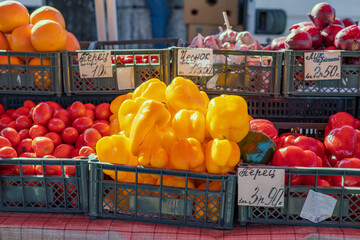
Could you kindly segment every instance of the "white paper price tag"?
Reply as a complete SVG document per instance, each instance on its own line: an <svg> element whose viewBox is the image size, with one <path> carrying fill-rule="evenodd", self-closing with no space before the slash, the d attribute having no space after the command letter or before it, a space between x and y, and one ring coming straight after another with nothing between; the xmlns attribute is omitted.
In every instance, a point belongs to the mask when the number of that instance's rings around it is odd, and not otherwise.
<svg viewBox="0 0 360 240"><path fill-rule="evenodd" d="M120 67L122 68L117 68L116 73L117 71L117 78L118 88L119 90L134 89L134 67Z"/></svg>
<svg viewBox="0 0 360 240"><path fill-rule="evenodd" d="M341 79L341 56L340 51L325 51L323 52L310 52L304 53L305 69L305 80L328 80Z"/></svg>
<svg viewBox="0 0 360 240"><path fill-rule="evenodd" d="M179 49L178 54L178 75L189 76L213 76L213 49L188 48L184 49Z"/></svg>
<svg viewBox="0 0 360 240"><path fill-rule="evenodd" d="M83 78L102 78L111 77L113 76L112 69L111 53L107 51L103 51L99 52L79 52L78 54L78 58L80 77Z"/></svg>
<svg viewBox="0 0 360 240"><path fill-rule="evenodd" d="M284 207L284 191L285 169L256 168L240 167L238 169L238 205L245 206L252 206L275 207Z"/></svg>
<svg viewBox="0 0 360 240"><path fill-rule="evenodd" d="M332 216L337 200L331 196L310 190L308 193L307 197L303 206L300 216L301 217L310 221L316 223L320 222Z"/></svg>

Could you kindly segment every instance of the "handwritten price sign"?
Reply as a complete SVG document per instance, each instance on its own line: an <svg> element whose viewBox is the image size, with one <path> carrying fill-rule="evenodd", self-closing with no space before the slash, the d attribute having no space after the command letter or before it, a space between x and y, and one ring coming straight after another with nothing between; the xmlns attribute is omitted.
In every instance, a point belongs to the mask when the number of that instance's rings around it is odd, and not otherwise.
<svg viewBox="0 0 360 240"><path fill-rule="evenodd" d="M102 78L111 77L113 76L112 69L112 65L111 56L110 52L102 51L100 52L88 52L78 53L78 58L80 77L83 78Z"/></svg>
<svg viewBox="0 0 360 240"><path fill-rule="evenodd" d="M213 76L213 49L180 49L178 56L178 75L189 76Z"/></svg>
<svg viewBox="0 0 360 240"><path fill-rule="evenodd" d="M341 56L340 51L327 51L325 52L309 52L304 54L305 62L305 80L328 80L341 79Z"/></svg>
<svg viewBox="0 0 360 240"><path fill-rule="evenodd" d="M284 188L285 170L281 169L258 168L238 167L238 205L247 206L277 207L284 207Z"/></svg>

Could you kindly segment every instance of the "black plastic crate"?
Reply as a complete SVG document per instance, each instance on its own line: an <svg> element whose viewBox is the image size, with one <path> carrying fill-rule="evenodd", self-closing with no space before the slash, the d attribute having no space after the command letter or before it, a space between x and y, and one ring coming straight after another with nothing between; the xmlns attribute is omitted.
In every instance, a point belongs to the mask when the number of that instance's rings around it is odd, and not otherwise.
<svg viewBox="0 0 360 240"><path fill-rule="evenodd" d="M15 165L19 170L19 174L0 174L0 211L40 212L83 213L87 215L88 211L88 159L54 159L26 158L0 159L0 167L7 165ZM54 166L60 166L62 171L62 175L47 175L46 172L42 175L25 175L22 166L26 165L38 165L42 166L43 172L47 167ZM75 168L75 174L70 176L65 173L65 167L70 167Z"/></svg>
<svg viewBox="0 0 360 240"><path fill-rule="evenodd" d="M278 96L280 93L280 89L282 73L282 69L283 53L278 51L246 51L224 50L213 50L213 70L214 76L181 76L195 82L199 89L205 91L209 94L230 94L245 95L268 96ZM172 79L178 76L178 56L182 48L172 48L172 60L171 79Z"/></svg>
<svg viewBox="0 0 360 240"><path fill-rule="evenodd" d="M233 225L235 206L235 198L236 174L208 174L175 170L153 168L124 165L117 165L106 163L102 163L97 160L90 160L90 173L89 184L90 205L89 214L93 219L100 218L107 218L158 223L163 223L184 226L203 227L219 229L232 229ZM115 171L115 174L120 174L124 172L135 174L135 182L122 182L115 180L106 180L103 170L110 171ZM170 176L181 178L186 181L184 187L173 187L165 186L165 179ZM149 175L150 174L159 176L159 185L147 184L138 183L140 176ZM189 187L192 180L201 181L207 186L204 190ZM221 190L217 191L212 191L207 188L211 181L218 181L221 186Z"/></svg>
<svg viewBox="0 0 360 240"><path fill-rule="evenodd" d="M100 50L69 52L64 52L62 57L63 61L64 77L64 91L66 95L79 94L122 94L133 90L142 83L152 78L157 78L163 81L167 84L169 83L170 67L170 50L166 49L156 50L112 50L110 51L112 59L112 77L100 78L81 78L79 73L78 56L78 52L83 52L104 51ZM117 69L126 67L134 67L134 89L120 89L119 81L121 80L117 78ZM146 58L150 61L146 63L137 62L136 58L138 57ZM134 59L123 62L125 57L128 57Z"/></svg>
<svg viewBox="0 0 360 240"><path fill-rule="evenodd" d="M301 225L340 227L349 227L358 228L360 224L360 188L356 187L327 187L317 186L317 180L314 186L294 185L289 185L285 186L284 201L284 207L267 207L245 206L238 206L238 220L241 225L244 226L249 223L268 224ZM335 197L337 201L334 211L331 217L323 221L316 223L307 220L300 217L300 214L308 193L311 190ZM293 175L337 176L343 177L348 176L353 176L360 177L360 169L310 168L299 167L295 168L288 168L284 167L286 176L290 178ZM260 169L262 166L253 166ZM272 167L266 166L266 168L276 168ZM252 166L247 166L251 168Z"/></svg>
<svg viewBox="0 0 360 240"><path fill-rule="evenodd" d="M62 78L61 55L59 52L45 53L29 52L0 51L0 56L2 64L0 64L0 94L22 94L27 95L31 94L44 95L55 95L59 96L63 93L62 84ZM35 65L29 65L30 61L35 58L40 58L40 61ZM18 59L21 61L19 65ZM49 66L47 63L49 60Z"/></svg>
<svg viewBox="0 0 360 240"><path fill-rule="evenodd" d="M338 112L347 112L356 117L359 115L357 100L355 97L286 97L276 98L254 97L244 97L248 104L248 114L254 118L263 118L277 122L286 122L290 121L297 122L327 122L330 116Z"/></svg>
<svg viewBox="0 0 360 240"><path fill-rule="evenodd" d="M309 137L312 137L321 141L325 140L324 139L325 129L327 125L327 123L317 123L297 122L273 122L274 125L278 131L278 133L279 137L282 133L295 132L305 135Z"/></svg>
<svg viewBox="0 0 360 240"><path fill-rule="evenodd" d="M308 51L284 51L284 64L282 90L283 95L287 96L291 95L296 96L327 96L325 97L334 96L359 96L360 92L360 67L359 63L360 59L360 52L350 51L341 51L341 78L336 80L323 80L305 81L304 58L304 53Z"/></svg>

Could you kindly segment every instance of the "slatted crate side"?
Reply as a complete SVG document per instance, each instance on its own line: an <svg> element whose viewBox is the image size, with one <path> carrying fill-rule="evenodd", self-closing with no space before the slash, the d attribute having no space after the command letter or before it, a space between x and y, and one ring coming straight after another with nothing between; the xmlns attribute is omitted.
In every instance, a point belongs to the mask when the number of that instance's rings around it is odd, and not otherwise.
<svg viewBox="0 0 360 240"><path fill-rule="evenodd" d="M358 63L360 58L360 52L350 51L340 51L341 55L341 76L339 79L331 80L313 80L311 81L305 80L304 57L305 51L284 51L284 58L282 90L282 94L285 96L313 96L317 97L321 96L330 97L328 96L337 97L342 96L346 97L353 96L358 96L360 92L360 71L359 73L360 68Z"/></svg>
<svg viewBox="0 0 360 240"><path fill-rule="evenodd" d="M94 159L90 164L90 195L95 197L90 200L90 216L94 218L107 218L170 224L184 226L205 227L219 229L233 229L236 178L235 174L209 174L147 167L141 168L134 166L101 163ZM172 187L168 182L169 177L176 177L179 181L183 181L183 187ZM141 177L151 176L158 178L155 184L141 182ZM210 189L210 185L214 181L221 185L219 190L214 191ZM127 182L123 180L124 172L133 176L133 180ZM194 182L201 182L205 185L204 189L200 189L194 188ZM105 178L104 172L111 175L115 180L109 178Z"/></svg>

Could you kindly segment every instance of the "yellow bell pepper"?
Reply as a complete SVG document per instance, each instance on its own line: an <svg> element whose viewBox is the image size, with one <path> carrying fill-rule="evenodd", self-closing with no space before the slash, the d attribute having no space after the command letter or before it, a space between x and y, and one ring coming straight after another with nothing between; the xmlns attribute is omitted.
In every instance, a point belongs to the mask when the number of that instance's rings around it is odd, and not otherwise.
<svg viewBox="0 0 360 240"><path fill-rule="evenodd" d="M118 112L119 109L121 105L125 100L133 98L132 97L132 93L126 93L128 94L124 94L117 97L110 103L110 111L111 111L113 115L117 116Z"/></svg>
<svg viewBox="0 0 360 240"><path fill-rule="evenodd" d="M119 125L119 121L116 117L116 119L113 119L110 123L110 135L114 135L119 133L120 130Z"/></svg>
<svg viewBox="0 0 360 240"><path fill-rule="evenodd" d="M204 114L205 114L206 110L205 106L204 99L198 88L193 81L180 77L176 77L167 87L165 91L167 101L171 108L176 112L182 109L197 110Z"/></svg>
<svg viewBox="0 0 360 240"><path fill-rule="evenodd" d="M206 146L205 155L205 160L207 171L210 173L226 173L234 170L236 165L240 162L240 149L236 142L226 140L215 139L208 142Z"/></svg>
<svg viewBox="0 0 360 240"><path fill-rule="evenodd" d="M248 115L248 109L246 101L240 96L234 95L222 95L212 99L209 103L207 112L206 117L206 127L210 134L212 138L225 139L238 143L246 136L248 132L250 127Z"/></svg>
<svg viewBox="0 0 360 240"><path fill-rule="evenodd" d="M111 116L110 114L109 120L110 122L118 118L118 115L116 114L112 114Z"/></svg>
<svg viewBox="0 0 360 240"><path fill-rule="evenodd" d="M198 169L204 162L204 155L201 144L197 139L193 138L183 138L174 144L171 151L170 158L170 167L181 170L189 170L194 171Z"/></svg>
<svg viewBox="0 0 360 240"><path fill-rule="evenodd" d="M137 155L142 147L146 147L152 145L154 141L158 136L158 132L165 128L168 124L170 120L170 114L168 110L164 104L155 100L146 100L140 107L133 121L130 132L130 146L131 152L135 155Z"/></svg>
<svg viewBox="0 0 360 240"><path fill-rule="evenodd" d="M206 210L207 212L207 219L211 219L214 222L218 221L218 220L220 216L219 210L220 208L220 204L219 199L214 199L214 197L208 197L208 200L206 204L207 206ZM205 201L206 201L204 196L200 196L200 197L195 198L195 213L194 215L196 219L204 219L205 217ZM208 190L213 191L221 191L221 181L211 181L208 185ZM206 190L206 182L196 188L202 190Z"/></svg>
<svg viewBox="0 0 360 240"><path fill-rule="evenodd" d="M210 100L206 92L202 91L200 91L201 94L203 98L206 110L208 107L208 103L209 105Z"/></svg>
<svg viewBox="0 0 360 240"><path fill-rule="evenodd" d="M138 157L138 163L143 166L150 166L159 168L163 168L167 166L168 164L168 156L166 150L160 146L154 145L156 146L152 146L146 147L140 150Z"/></svg>
<svg viewBox="0 0 360 240"><path fill-rule="evenodd" d="M168 127L159 132L156 140L156 144L157 144L163 148L164 148L168 155L168 156L170 155L172 146L177 142L177 139L174 131L172 127Z"/></svg>
<svg viewBox="0 0 360 240"><path fill-rule="evenodd" d="M102 162L106 162L116 164L137 165L137 158L131 153L130 148L130 143L128 139L120 135L112 135L114 136L109 136L101 138L97 143L96 147L98 159ZM135 173L117 171L117 180L125 182L134 182L135 178ZM104 170L104 173L115 179L116 175L115 171L109 170Z"/></svg>
<svg viewBox="0 0 360 240"><path fill-rule="evenodd" d="M139 165L146 167L149 166L159 168L163 168L167 167L168 163L168 155L165 149L160 146L156 145L147 147L141 149L138 155L138 161ZM159 175L153 174L139 174L144 180L145 181L150 182L150 177L156 181L159 177Z"/></svg>
<svg viewBox="0 0 360 240"><path fill-rule="evenodd" d="M147 99L151 99L156 100L160 102L166 102L165 91L166 87L167 87L165 83L156 78L152 78L144 82L138 87L134 90L132 98L134 100L139 97L143 97Z"/></svg>
<svg viewBox="0 0 360 240"><path fill-rule="evenodd" d="M125 135L130 138L130 132L132 124L136 114L137 114L138 110L142 104L146 99L147 98L139 97L134 100L133 99L129 99L123 102L123 103L120 107L118 112L119 126L120 131L124 131Z"/></svg>
<svg viewBox="0 0 360 240"><path fill-rule="evenodd" d="M200 112L195 110L191 110L183 109L179 111L178 111L172 120L172 126L174 130L176 136L179 140L183 138L187 138L191 137L196 138L199 142L203 142L205 137L205 115Z"/></svg>

